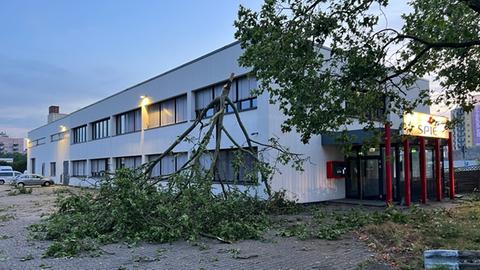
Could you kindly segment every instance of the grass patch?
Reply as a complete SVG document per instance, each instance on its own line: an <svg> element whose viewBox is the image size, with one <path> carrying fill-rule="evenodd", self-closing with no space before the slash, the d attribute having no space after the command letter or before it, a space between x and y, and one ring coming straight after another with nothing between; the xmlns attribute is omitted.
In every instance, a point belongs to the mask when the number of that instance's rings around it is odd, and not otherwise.
<svg viewBox="0 0 480 270"><path fill-rule="evenodd" d="M397 266L400 269L421 269L423 266L423 251L430 249L443 249L476 250L480 250L480 202L476 201L463 203L456 207L448 209L430 209L426 210L414 208L413 210L405 212L408 219L407 223L388 222L377 224L370 224L360 229L360 238L368 242L370 247L377 251L381 257Z"/></svg>
<svg viewBox="0 0 480 270"><path fill-rule="evenodd" d="M337 211L333 210L329 211L322 208L316 210L311 218L298 218L293 222L282 222L279 231L279 235L287 237L296 237L302 240L314 238L329 240L337 240L342 238L345 234L356 230L369 224L379 224L389 221L393 221L399 223L406 223L408 219L408 215L392 207L382 211L368 211L356 209L345 211Z"/></svg>
<svg viewBox="0 0 480 270"><path fill-rule="evenodd" d="M361 240L367 242L368 246L378 253L378 259L382 260L395 266L400 269L423 269L423 251L430 249L480 250L480 197L472 196L454 208L426 209L415 207L408 209L389 208L379 211L370 211L366 209L358 209L345 211L322 208L309 217L305 215L301 218L277 221L279 235L287 237L296 237L301 240L316 238L328 240L338 240L348 233L356 233Z"/></svg>

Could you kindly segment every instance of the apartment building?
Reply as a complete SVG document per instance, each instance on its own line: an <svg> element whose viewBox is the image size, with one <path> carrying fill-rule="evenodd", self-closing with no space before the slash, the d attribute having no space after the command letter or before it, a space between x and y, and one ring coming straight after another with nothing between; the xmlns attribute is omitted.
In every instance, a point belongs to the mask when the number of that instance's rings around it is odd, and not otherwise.
<svg viewBox="0 0 480 270"><path fill-rule="evenodd" d="M474 106L472 111L468 113L463 111L461 108L457 108L451 111L451 119L456 119L455 125L453 129L454 141L454 149L464 151L473 147L480 145L480 103ZM480 101L480 96L476 96L475 100Z"/></svg>
<svg viewBox="0 0 480 270"><path fill-rule="evenodd" d="M5 132L0 132L0 153L25 153L24 140L23 138L12 138L8 136Z"/></svg>
<svg viewBox="0 0 480 270"><path fill-rule="evenodd" d="M85 179L94 179L100 176L100 171L111 171L123 167L134 168L162 153L191 123L201 109L220 93L222 87L231 72L236 75L230 95L240 111L241 117L250 135L257 141L266 142L272 137L278 137L280 143L298 153L302 153L311 159L304 164L304 170L300 172L288 166L279 166L280 174L276 174L271 182L273 190L286 190L286 195L301 202L312 202L346 198L370 198L381 199L385 197L385 167L385 145L381 141L379 147L366 156L359 154L355 157L345 158L334 138L335 134L313 137L308 144L301 143L300 135L295 132L284 134L281 130L281 124L285 119L276 104L270 104L268 93L256 97L250 90L256 88L257 82L248 69L239 66L237 60L242 53L239 43L235 42L194 60L53 121L28 133L28 168L30 172L50 176L58 183L73 185L85 185ZM164 158L155 169L155 174L167 174L176 170L187 160L191 146L188 142L183 142L174 150L175 154ZM392 142L396 170L394 187L395 199L401 200L400 187L403 177L400 168L401 142ZM231 171L233 145L225 139L222 143L221 166ZM226 114L225 125L235 139L244 142L241 132L232 114ZM240 177L227 174L225 182L237 182L241 186L249 186ZM352 134L367 136L357 123L350 127ZM391 114L392 127L400 126L401 116ZM259 197L265 197L263 186L252 188ZM428 87L428 81L418 80L419 89ZM429 107L421 107L416 111L428 113ZM416 95L419 91L411 90L408 95ZM383 124L379 123L378 128L383 130ZM218 185L214 184L214 190L218 190ZM214 148L213 142L209 147Z"/></svg>

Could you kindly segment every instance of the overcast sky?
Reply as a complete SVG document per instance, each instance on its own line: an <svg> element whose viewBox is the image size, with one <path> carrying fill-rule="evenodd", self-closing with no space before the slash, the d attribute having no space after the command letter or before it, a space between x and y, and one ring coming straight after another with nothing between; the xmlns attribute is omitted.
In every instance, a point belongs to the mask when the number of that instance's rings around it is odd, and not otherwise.
<svg viewBox="0 0 480 270"><path fill-rule="evenodd" d="M239 3L258 10L262 0L140 0L131 1L109 0L84 0L80 1L46 0L42 1L6 0L0 2L0 131L5 131L13 137L26 137L27 131L45 124L49 105L59 105L63 113L68 113L147 79L234 41L233 35L235 31L233 25ZM396 5L385 11L393 17L388 21L391 27L397 26L400 22L398 15L406 9L404 1L394 1Z"/></svg>

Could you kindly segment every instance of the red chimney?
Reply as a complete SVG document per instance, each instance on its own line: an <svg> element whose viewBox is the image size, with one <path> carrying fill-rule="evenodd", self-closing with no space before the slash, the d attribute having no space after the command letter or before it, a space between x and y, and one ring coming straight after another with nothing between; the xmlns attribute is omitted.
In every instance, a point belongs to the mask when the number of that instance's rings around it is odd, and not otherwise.
<svg viewBox="0 0 480 270"><path fill-rule="evenodd" d="M54 113L59 113L59 106L50 106L49 109L49 114Z"/></svg>

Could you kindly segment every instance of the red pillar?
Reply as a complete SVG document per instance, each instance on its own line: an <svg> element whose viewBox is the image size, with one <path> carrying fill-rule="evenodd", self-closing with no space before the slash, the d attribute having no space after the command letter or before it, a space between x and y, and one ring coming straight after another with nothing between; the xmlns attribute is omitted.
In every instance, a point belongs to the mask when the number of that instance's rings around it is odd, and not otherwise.
<svg viewBox="0 0 480 270"><path fill-rule="evenodd" d="M426 171L426 167L425 146L425 140L423 137L419 137L420 148L419 150L420 170L421 190L421 203L426 203L427 197L427 192Z"/></svg>
<svg viewBox="0 0 480 270"><path fill-rule="evenodd" d="M388 204L392 203L393 199L392 185L392 181L391 160L391 133L390 124L387 122L385 125L385 166L386 195L386 203Z"/></svg>
<svg viewBox="0 0 480 270"><path fill-rule="evenodd" d="M453 143L452 132L449 132L449 137L447 142L448 148L448 153L449 173L449 191L450 199L454 200L455 194L454 174L453 149Z"/></svg>
<svg viewBox="0 0 480 270"><path fill-rule="evenodd" d="M403 158L404 166L404 190L405 204L406 206L410 206L411 200L411 194L410 173L410 150L408 138L405 138L404 143L403 141L404 153L404 160Z"/></svg>
<svg viewBox="0 0 480 270"><path fill-rule="evenodd" d="M441 201L442 197L442 183L441 166L441 162L440 153L441 155L440 148L440 141L437 137L434 142L434 147L435 147L434 151L435 159L435 169L436 193L436 197L437 201Z"/></svg>

